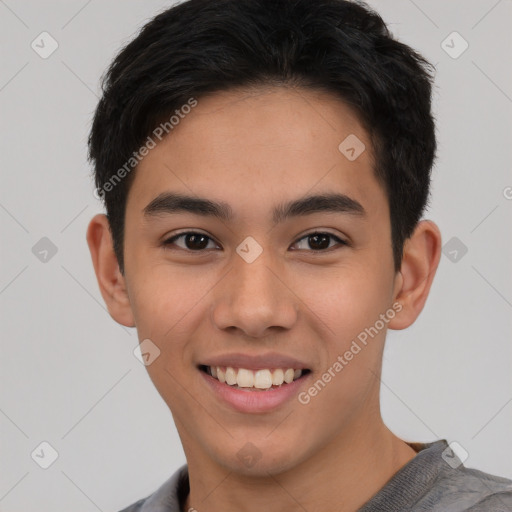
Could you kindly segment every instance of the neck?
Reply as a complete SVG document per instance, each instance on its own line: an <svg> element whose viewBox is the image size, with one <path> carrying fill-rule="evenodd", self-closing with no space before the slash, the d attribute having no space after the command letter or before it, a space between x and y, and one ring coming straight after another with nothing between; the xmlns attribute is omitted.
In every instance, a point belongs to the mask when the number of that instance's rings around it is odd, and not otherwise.
<svg viewBox="0 0 512 512"><path fill-rule="evenodd" d="M417 454L413 449L397 437L381 421L376 423L374 418L373 428L369 429L361 426L373 425L366 421L352 427L352 433L344 432L327 444L321 450L286 472L255 477L233 473L217 465L201 464L193 457L188 462L190 487L191 491L187 499L185 510L195 509L199 512L214 512L240 510L248 512L266 510L289 512L300 510L315 510L349 512L355 511L379 491L395 473Z"/></svg>

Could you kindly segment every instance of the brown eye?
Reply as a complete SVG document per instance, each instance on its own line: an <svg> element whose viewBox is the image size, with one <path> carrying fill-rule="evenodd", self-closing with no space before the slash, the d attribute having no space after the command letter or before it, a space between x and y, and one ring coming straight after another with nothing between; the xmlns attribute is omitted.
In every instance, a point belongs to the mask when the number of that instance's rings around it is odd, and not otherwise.
<svg viewBox="0 0 512 512"><path fill-rule="evenodd" d="M182 249L192 251L201 251L207 248L209 242L213 242L213 240L205 234L196 232L188 232L184 233L181 233L170 238L164 241L164 245L167 246L175 245ZM182 240L181 245L175 242Z"/></svg>
<svg viewBox="0 0 512 512"><path fill-rule="evenodd" d="M329 247L330 243L330 236L325 234L315 234L309 236L308 239L309 246L313 249L317 250L320 249L325 249Z"/></svg>
<svg viewBox="0 0 512 512"><path fill-rule="evenodd" d="M311 233L303 237L298 241L297 240L296 245L301 243L304 239L306 242L303 246L298 249L305 250L321 251L323 250L332 248L331 240L335 240L340 245L348 245L348 244L335 235L329 233L315 232L316 233Z"/></svg>
<svg viewBox="0 0 512 512"><path fill-rule="evenodd" d="M185 240L185 244L189 249L196 250L200 250L206 248L209 239L207 236L198 234L186 234L184 240Z"/></svg>

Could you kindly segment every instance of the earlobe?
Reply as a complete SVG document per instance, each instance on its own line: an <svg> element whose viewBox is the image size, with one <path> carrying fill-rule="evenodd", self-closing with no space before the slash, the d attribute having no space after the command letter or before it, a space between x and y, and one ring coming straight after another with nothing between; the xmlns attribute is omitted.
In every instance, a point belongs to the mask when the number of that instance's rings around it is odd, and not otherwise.
<svg viewBox="0 0 512 512"><path fill-rule="evenodd" d="M86 236L95 272L101 293L109 312L113 319L119 323L128 327L135 327L134 319L127 291L125 278L120 271L118 262L114 251L112 238L108 220L104 214L98 214L91 219L88 227Z"/></svg>
<svg viewBox="0 0 512 512"><path fill-rule="evenodd" d="M394 302L400 302L402 308L400 312L387 326L391 329L400 330L408 327L414 322L421 312L426 302L441 256L441 235L438 227L433 221L424 220L419 222L413 234L405 243L401 268L396 278L397 283Z"/></svg>

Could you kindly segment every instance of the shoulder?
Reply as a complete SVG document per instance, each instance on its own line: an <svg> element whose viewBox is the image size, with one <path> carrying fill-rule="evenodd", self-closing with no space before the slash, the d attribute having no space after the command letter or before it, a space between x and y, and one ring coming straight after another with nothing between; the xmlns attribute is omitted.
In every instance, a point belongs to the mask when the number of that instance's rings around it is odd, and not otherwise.
<svg viewBox="0 0 512 512"><path fill-rule="evenodd" d="M142 509L142 507L149 497L141 499L140 500L125 508L120 511L121 512L140 512Z"/></svg>
<svg viewBox="0 0 512 512"><path fill-rule="evenodd" d="M445 464L431 490L425 497L422 504L426 506L425 510L431 510L447 512L501 512L512 511L512 480L478 470L466 467L462 464L455 469Z"/></svg>
<svg viewBox="0 0 512 512"><path fill-rule="evenodd" d="M467 510L467 512L508 512L512 511L512 491L501 492L495 493L486 497L477 503Z"/></svg>
<svg viewBox="0 0 512 512"><path fill-rule="evenodd" d="M512 480L478 470L464 467L462 469L462 479L465 483L463 488L467 496L470 497L476 492L478 496L476 500L472 502L466 510L472 512L501 512L512 511Z"/></svg>
<svg viewBox="0 0 512 512"><path fill-rule="evenodd" d="M127 507L122 509L120 512L181 512L180 504L184 499L188 493L189 488L188 477L188 473L187 464L181 467L153 493L145 498L141 499Z"/></svg>
<svg viewBox="0 0 512 512"><path fill-rule="evenodd" d="M359 512L407 511L412 512L501 512L512 511L512 480L466 467L444 438L431 443L408 443L418 454L398 471L379 492L362 507Z"/></svg>

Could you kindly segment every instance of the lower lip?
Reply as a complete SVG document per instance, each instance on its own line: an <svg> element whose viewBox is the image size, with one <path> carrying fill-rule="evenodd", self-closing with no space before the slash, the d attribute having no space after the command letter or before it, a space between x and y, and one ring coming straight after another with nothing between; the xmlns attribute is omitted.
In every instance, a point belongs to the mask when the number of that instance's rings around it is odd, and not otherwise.
<svg viewBox="0 0 512 512"><path fill-rule="evenodd" d="M245 413L258 413L267 412L277 408L298 395L299 390L311 373L309 373L288 384L284 384L280 387L274 388L270 388L265 391L261 390L255 391L246 391L230 386L219 381L203 371L198 370L201 374L206 382L216 395L223 401L238 411Z"/></svg>

